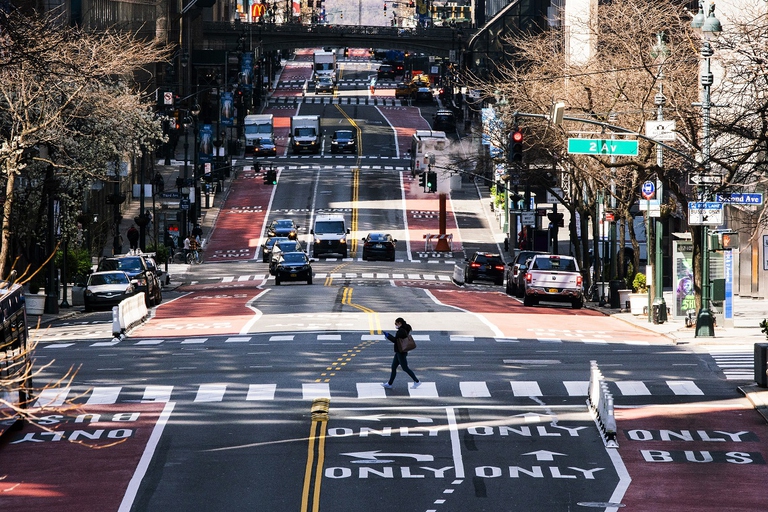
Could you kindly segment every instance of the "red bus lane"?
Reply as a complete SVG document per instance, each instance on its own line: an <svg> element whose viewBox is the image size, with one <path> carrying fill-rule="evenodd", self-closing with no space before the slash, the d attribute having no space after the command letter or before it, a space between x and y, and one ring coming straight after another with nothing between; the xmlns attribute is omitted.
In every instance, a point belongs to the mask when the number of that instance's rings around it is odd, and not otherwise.
<svg viewBox="0 0 768 512"><path fill-rule="evenodd" d="M755 511L768 509L768 465L768 427L762 418L744 398L724 401L671 406L655 405L615 411L618 428L619 451L632 481L622 501L627 510L638 512L665 510L680 512L723 511Z"/></svg>
<svg viewBox="0 0 768 512"><path fill-rule="evenodd" d="M264 292L256 281L224 283L214 288L207 285L197 285L184 287L188 294L158 306L153 317L147 322L132 331L132 337L202 336L232 334L240 333L258 313L245 304Z"/></svg>
<svg viewBox="0 0 768 512"><path fill-rule="evenodd" d="M378 108L382 115L389 121L391 126L395 128L400 157L404 158L410 149L412 137L416 130L430 130L431 126L423 117L419 108L415 107L401 106L382 106ZM394 93L389 92L382 95L389 95Z"/></svg>
<svg viewBox="0 0 768 512"><path fill-rule="evenodd" d="M123 505L129 510L140 482L149 464L163 429L173 408L172 403L139 403L116 405L84 405L74 409L45 411L37 425L27 424L21 431L8 433L3 438L0 451L0 465L2 469L0 483L0 510L33 510L37 512L51 512L68 511L89 512L116 511Z"/></svg>
<svg viewBox="0 0 768 512"><path fill-rule="evenodd" d="M204 260L210 262L219 262L249 260L255 259L260 242L263 225L274 187L263 184L262 175L251 171L241 171L232 185L230 193L225 202L216 221L216 226L209 239L204 252Z"/></svg>

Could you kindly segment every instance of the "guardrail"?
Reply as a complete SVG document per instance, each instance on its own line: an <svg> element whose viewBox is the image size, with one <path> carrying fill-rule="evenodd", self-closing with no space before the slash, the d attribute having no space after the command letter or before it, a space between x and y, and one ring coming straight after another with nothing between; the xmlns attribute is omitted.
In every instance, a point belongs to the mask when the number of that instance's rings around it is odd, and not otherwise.
<svg viewBox="0 0 768 512"><path fill-rule="evenodd" d="M144 292L142 292L120 302L118 306L114 306L112 310L112 331L114 339L119 340L126 338L125 332L144 321L148 315Z"/></svg>
<svg viewBox="0 0 768 512"><path fill-rule="evenodd" d="M605 446L618 449L616 419L615 421L613 396L608 389L607 383L598 367L597 362L593 360L590 363L590 377L587 403L595 421L601 433Z"/></svg>

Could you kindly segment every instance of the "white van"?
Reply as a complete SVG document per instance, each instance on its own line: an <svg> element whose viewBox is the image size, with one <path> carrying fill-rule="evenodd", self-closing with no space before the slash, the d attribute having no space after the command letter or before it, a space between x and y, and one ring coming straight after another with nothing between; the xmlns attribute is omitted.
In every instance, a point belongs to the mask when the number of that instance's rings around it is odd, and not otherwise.
<svg viewBox="0 0 768 512"><path fill-rule="evenodd" d="M348 253L348 247L347 243L350 232L349 228L347 228L344 216L337 214L330 214L326 215L318 215L314 221L314 226L310 233L313 238L313 256L318 257L323 254L340 254L342 258L346 258Z"/></svg>

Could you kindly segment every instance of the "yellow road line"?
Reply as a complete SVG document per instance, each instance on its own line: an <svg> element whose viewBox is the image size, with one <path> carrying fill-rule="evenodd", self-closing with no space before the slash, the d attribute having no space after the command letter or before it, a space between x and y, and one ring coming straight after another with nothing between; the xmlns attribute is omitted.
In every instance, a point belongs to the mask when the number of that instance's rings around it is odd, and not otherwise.
<svg viewBox="0 0 768 512"><path fill-rule="evenodd" d="M342 298L342 304L348 305L366 313L367 315L369 326L369 330L370 334L381 334L382 332L379 314L375 311L366 307L352 302L352 296L353 288L348 287L343 289Z"/></svg>
<svg viewBox="0 0 768 512"><path fill-rule="evenodd" d="M311 424L310 433L308 439L307 464L306 464L301 503L301 512L310 512L309 503L312 503L311 512L318 512L320 503L320 494L323 472L325 444L327 428L327 418L323 419L313 419Z"/></svg>

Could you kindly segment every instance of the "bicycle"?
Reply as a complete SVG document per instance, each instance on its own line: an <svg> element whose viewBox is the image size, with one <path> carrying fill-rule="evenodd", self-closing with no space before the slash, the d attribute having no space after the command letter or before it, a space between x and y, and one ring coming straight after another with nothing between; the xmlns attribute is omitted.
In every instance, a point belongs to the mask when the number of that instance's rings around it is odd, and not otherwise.
<svg viewBox="0 0 768 512"><path fill-rule="evenodd" d="M201 263L200 252L202 252L198 249L190 249L186 256L186 263L189 264L199 264Z"/></svg>

